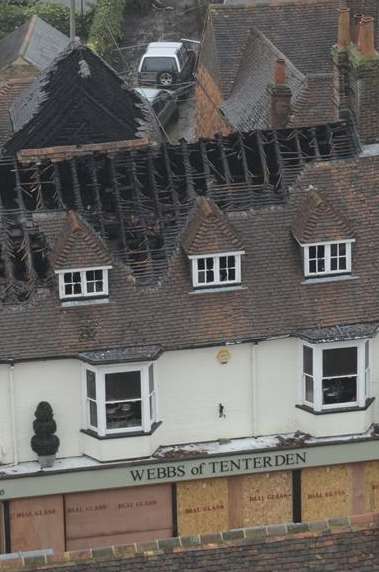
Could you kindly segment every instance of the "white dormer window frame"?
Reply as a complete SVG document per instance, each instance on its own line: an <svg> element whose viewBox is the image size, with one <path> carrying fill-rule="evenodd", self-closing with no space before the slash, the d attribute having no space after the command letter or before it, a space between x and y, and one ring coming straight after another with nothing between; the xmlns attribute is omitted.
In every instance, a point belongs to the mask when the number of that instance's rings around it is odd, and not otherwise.
<svg viewBox="0 0 379 572"><path fill-rule="evenodd" d="M192 266L192 279L194 288L207 288L217 286L224 286L237 285L241 283L241 256L246 253L243 251L234 251L230 252L223 252L212 254L206 254L189 256Z"/></svg>
<svg viewBox="0 0 379 572"><path fill-rule="evenodd" d="M60 299L66 300L70 299L102 297L109 295L109 290L108 271L113 267L109 266L98 267L72 268L56 271L54 272L58 275L59 287L59 293Z"/></svg>
<svg viewBox="0 0 379 572"><path fill-rule="evenodd" d="M352 244L356 239L349 239L347 240L332 241L303 244L304 262L304 277L324 276L342 274L350 274L352 270Z"/></svg>

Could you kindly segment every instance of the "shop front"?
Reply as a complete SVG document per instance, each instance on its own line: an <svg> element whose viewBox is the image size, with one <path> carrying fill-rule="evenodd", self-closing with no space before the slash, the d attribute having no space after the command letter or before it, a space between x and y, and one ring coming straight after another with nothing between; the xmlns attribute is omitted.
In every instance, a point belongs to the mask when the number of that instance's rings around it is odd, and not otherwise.
<svg viewBox="0 0 379 572"><path fill-rule="evenodd" d="M87 548L150 541L159 538L210 533L231 529L289 522L305 522L379 511L379 464L376 438L365 442L287 450L280 450L186 459L172 461L160 459L143 463L123 463L99 466L90 470L45 471L28 475L4 478L0 482L0 489L3 501L0 505L0 547L2 552L52 548L57 552ZM25 499L25 491L30 493Z"/></svg>

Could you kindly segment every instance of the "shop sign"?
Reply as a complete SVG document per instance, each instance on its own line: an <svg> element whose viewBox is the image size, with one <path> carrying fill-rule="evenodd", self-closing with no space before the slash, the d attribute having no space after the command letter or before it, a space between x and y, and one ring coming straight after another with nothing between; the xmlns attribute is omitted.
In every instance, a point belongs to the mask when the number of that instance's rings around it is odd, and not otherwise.
<svg viewBox="0 0 379 572"><path fill-rule="evenodd" d="M54 472L49 470L31 476L26 475L18 478L7 478L0 481L0 500L21 497L96 490L151 484L156 484L219 477L225 477L274 471L299 469L309 467L379 459L378 441L367 441L335 445L316 446L308 448L254 453L243 453L226 456L216 456L172 462L163 460L154 462L126 463L98 466L88 469Z"/></svg>

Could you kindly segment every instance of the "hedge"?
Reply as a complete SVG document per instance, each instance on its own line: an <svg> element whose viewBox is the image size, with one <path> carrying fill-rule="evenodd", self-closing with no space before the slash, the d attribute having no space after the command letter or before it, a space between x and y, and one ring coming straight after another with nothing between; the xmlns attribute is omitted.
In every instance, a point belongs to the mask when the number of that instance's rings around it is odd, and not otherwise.
<svg viewBox="0 0 379 572"><path fill-rule="evenodd" d="M68 36L70 32L70 12L69 8L58 4L50 4L47 2L41 2L33 3L31 0L23 5L9 4L2 4L0 0L0 39L10 33L25 22L29 18L35 14ZM77 11L76 18L76 23L77 33L83 40L87 39L94 12L93 10L86 13L83 18Z"/></svg>
<svg viewBox="0 0 379 572"><path fill-rule="evenodd" d="M118 43L123 36L123 28L124 12L129 0L98 0L96 6L92 24L90 28L88 40L88 45L101 55L103 55L107 52L116 47L115 42Z"/></svg>

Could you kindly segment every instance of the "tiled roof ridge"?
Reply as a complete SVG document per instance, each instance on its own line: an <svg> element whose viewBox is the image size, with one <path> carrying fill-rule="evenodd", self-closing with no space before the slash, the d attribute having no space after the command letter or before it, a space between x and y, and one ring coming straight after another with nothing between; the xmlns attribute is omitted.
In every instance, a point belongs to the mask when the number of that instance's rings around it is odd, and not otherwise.
<svg viewBox="0 0 379 572"><path fill-rule="evenodd" d="M26 53L35 28L37 23L38 19L41 19L35 14L28 19L25 23L29 23L28 24L26 28L26 31L19 53L20 56L24 56Z"/></svg>
<svg viewBox="0 0 379 572"><path fill-rule="evenodd" d="M256 33L269 48L276 54L278 58L285 60L287 67L292 68L293 72L303 79L307 78L306 77L285 53L280 50L267 36L264 32L262 32L257 26L252 26L250 30L249 38L252 34ZM241 61L243 57L242 54Z"/></svg>
<svg viewBox="0 0 379 572"><path fill-rule="evenodd" d="M79 565L81 571L83 566L100 562L121 561L131 561L135 558L150 560L174 553L178 555L185 552L194 552L218 550L222 548L228 548L251 544L257 545L270 544L274 542L286 542L292 540L313 539L344 534L374 531L379 529L379 513L366 513L349 517L339 517L306 523L288 523L237 529L214 533L189 536L181 536L147 542L96 548L80 549L62 553L55 553L49 550L34 551L29 553L21 552L0 556L0 570L33 570L48 569Z"/></svg>

